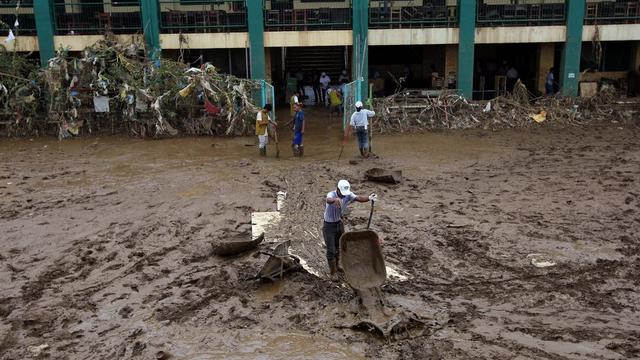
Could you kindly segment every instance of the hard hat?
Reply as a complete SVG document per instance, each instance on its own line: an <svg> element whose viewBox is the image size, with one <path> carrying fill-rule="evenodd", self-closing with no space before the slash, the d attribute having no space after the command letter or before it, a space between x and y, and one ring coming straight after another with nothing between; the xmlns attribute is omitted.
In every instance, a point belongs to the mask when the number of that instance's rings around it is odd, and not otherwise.
<svg viewBox="0 0 640 360"><path fill-rule="evenodd" d="M343 196L349 196L351 193L350 187L350 183L346 180L340 180L337 186Z"/></svg>

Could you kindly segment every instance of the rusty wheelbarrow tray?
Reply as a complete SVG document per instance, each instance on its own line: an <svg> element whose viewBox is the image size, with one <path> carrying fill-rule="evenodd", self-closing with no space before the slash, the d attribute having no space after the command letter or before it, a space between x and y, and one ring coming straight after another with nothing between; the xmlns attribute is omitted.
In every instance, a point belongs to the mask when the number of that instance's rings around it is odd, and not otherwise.
<svg viewBox="0 0 640 360"><path fill-rule="evenodd" d="M240 236L233 237L220 243L213 245L213 254L221 256L230 256L234 255L256 248L264 239L264 233L262 234L254 240L251 240L251 234L243 234Z"/></svg>
<svg viewBox="0 0 640 360"><path fill-rule="evenodd" d="M403 181L402 171L396 170L390 170L379 168L371 168L365 172L365 178L370 181L384 183L398 184Z"/></svg>
<svg viewBox="0 0 640 360"><path fill-rule="evenodd" d="M371 230L363 230L344 233L340 239L340 260L344 271L345 281L355 289L360 290L370 289L381 286L387 278L386 269L382 252L377 233Z"/></svg>

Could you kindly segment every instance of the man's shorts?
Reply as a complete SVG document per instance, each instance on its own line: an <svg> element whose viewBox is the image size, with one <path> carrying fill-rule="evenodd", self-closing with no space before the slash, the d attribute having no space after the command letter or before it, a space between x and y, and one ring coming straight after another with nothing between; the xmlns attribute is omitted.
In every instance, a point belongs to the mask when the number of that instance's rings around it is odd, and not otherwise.
<svg viewBox="0 0 640 360"><path fill-rule="evenodd" d="M300 132L296 132L295 134L294 132L293 145L302 145L303 138L303 134Z"/></svg>
<svg viewBox="0 0 640 360"><path fill-rule="evenodd" d="M359 150L360 149L368 149L368 134L366 128L363 126L360 126L356 127L356 132L358 143Z"/></svg>

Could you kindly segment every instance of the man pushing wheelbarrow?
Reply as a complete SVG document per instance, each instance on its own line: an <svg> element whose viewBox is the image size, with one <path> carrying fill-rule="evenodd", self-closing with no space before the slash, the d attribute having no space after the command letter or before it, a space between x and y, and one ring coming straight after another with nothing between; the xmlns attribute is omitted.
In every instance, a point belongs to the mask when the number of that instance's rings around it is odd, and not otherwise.
<svg viewBox="0 0 640 360"><path fill-rule="evenodd" d="M351 191L350 183L346 180L340 180L337 185L337 189L327 194L324 215L323 235L326 247L326 255L330 272L332 278L334 278L338 270L341 270L339 261L340 253L340 238L344 232L344 226L342 218L350 203L355 202L365 203L370 201L375 202L377 198L376 194L372 194L368 196L358 196Z"/></svg>

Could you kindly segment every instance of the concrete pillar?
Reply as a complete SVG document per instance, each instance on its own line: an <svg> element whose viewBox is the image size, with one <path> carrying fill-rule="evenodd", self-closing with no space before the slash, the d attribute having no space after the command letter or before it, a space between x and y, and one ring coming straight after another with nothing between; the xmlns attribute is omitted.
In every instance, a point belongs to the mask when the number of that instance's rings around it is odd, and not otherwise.
<svg viewBox="0 0 640 360"><path fill-rule="evenodd" d="M37 0L39 1L34 1L33 6L38 43L41 66L45 67L47 64L49 59L55 57L54 34L53 7L53 0Z"/></svg>
<svg viewBox="0 0 640 360"><path fill-rule="evenodd" d="M252 79L265 79L265 59L264 36L264 31L263 2L258 0L246 0L249 38L250 66L251 71L250 72Z"/></svg>
<svg viewBox="0 0 640 360"><path fill-rule="evenodd" d="M633 71L639 71L640 63L640 41L636 41L635 51L634 64Z"/></svg>
<svg viewBox="0 0 640 360"><path fill-rule="evenodd" d="M537 68L537 72L536 79L537 77L536 85L538 91L544 94L545 92L546 75L549 69L554 66L555 44L553 43L541 43L538 47Z"/></svg>
<svg viewBox="0 0 640 360"><path fill-rule="evenodd" d="M157 0L141 0L141 8L143 32L147 48L148 56L153 59L159 59L161 50L160 37L160 11Z"/></svg>
<svg viewBox="0 0 640 360"><path fill-rule="evenodd" d="M352 68L352 80L362 79L361 89L356 92L356 101L365 101L368 97L368 74L369 70L368 59L368 20L369 2L366 0L352 0L352 21L353 43Z"/></svg>
<svg viewBox="0 0 640 360"><path fill-rule="evenodd" d="M460 91L460 95L468 99L472 99L473 87L474 59L475 33L476 15L476 0L458 0L459 26L458 62L457 73L457 87Z"/></svg>
<svg viewBox="0 0 640 360"><path fill-rule="evenodd" d="M582 37L585 7L585 0L567 0L565 3L567 16L566 31L566 40L564 48L560 74L560 83L562 95L574 97L578 95L578 90L580 67L580 63L582 43Z"/></svg>

